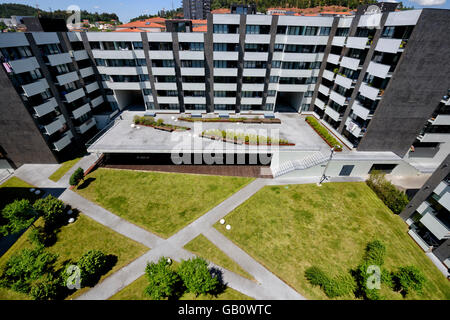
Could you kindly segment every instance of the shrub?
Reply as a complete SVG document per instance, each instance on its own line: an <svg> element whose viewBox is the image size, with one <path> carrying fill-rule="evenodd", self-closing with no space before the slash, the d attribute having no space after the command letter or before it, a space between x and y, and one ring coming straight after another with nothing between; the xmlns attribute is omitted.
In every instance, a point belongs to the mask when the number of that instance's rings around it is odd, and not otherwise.
<svg viewBox="0 0 450 320"><path fill-rule="evenodd" d="M330 145L335 146L335 150L337 151L341 151L342 149L342 144L328 132L328 130L319 123L314 117L309 116L304 119L318 132L318 134Z"/></svg>
<svg viewBox="0 0 450 320"><path fill-rule="evenodd" d="M28 236L29 241L36 245L38 247L43 247L48 246L54 243L56 239L56 237L55 233L51 230L47 230L47 232L44 228L40 227L39 227L32 229Z"/></svg>
<svg viewBox="0 0 450 320"><path fill-rule="evenodd" d="M60 293L60 288L61 284L59 279L54 277L53 275L49 274L44 277L36 282L31 286L30 295L36 300L52 300L57 298L59 291Z"/></svg>
<svg viewBox="0 0 450 320"><path fill-rule="evenodd" d="M204 259L200 258L194 258L182 262L178 269L178 273L180 276L188 292L194 293L198 296L200 294L205 294L217 290L220 284L218 278L212 276L208 268L208 263Z"/></svg>
<svg viewBox="0 0 450 320"><path fill-rule="evenodd" d="M65 206L64 202L50 195L45 198L39 199L35 202L33 206L37 213L41 215L45 222L46 228L52 228L56 226L63 221Z"/></svg>
<svg viewBox="0 0 450 320"><path fill-rule="evenodd" d="M386 252L386 248L384 244L380 241L379 240L375 240L373 241L372 241L367 244L364 259L364 261L370 264L379 266L380 268L384 263L384 257Z"/></svg>
<svg viewBox="0 0 450 320"><path fill-rule="evenodd" d="M71 176L70 179L69 183L71 186L75 186L79 184L80 181L84 179L84 172L82 168L77 168Z"/></svg>
<svg viewBox="0 0 450 320"><path fill-rule="evenodd" d="M1 286L9 288L19 292L28 294L31 289L32 282L39 279L47 273L53 273L53 265L57 259L57 255L45 251L40 247L33 249L24 249L9 258L1 272L0 276L1 282Z"/></svg>
<svg viewBox="0 0 450 320"><path fill-rule="evenodd" d="M320 286L326 295L330 298L334 298L346 295L353 292L355 290L356 286L355 280L348 274L346 274L339 276L335 279L333 279L328 276L318 267L313 266L305 270L305 277L312 285L316 286Z"/></svg>
<svg viewBox="0 0 450 320"><path fill-rule="evenodd" d="M156 124L160 126L164 124L164 120L160 118L160 120L159 118L156 122Z"/></svg>
<svg viewBox="0 0 450 320"><path fill-rule="evenodd" d="M3 208L2 213L3 218L4 218L9 222L0 229L3 235L5 235L17 233L30 226L33 222L36 216L36 212L35 211L30 203L30 201L26 199L16 200L12 203L8 204Z"/></svg>
<svg viewBox="0 0 450 320"><path fill-rule="evenodd" d="M170 298L176 295L177 291L181 284L181 280L178 274L170 268L170 264L165 257L161 257L157 263L151 263L147 264L145 271L149 282L149 284L145 290L145 293L149 295L153 300L159 300L165 298Z"/></svg>
<svg viewBox="0 0 450 320"><path fill-rule="evenodd" d="M369 278L374 274L367 272L370 265L373 265L369 262L365 262L360 265L357 268L353 273L354 274L354 278L356 282L356 295L362 297L367 300L380 300L383 298L379 293L379 289L375 288L371 289L368 286L368 282Z"/></svg>
<svg viewBox="0 0 450 320"><path fill-rule="evenodd" d="M78 260L77 264L80 269L81 275L81 284L83 287L95 284L99 279L102 274L106 271L107 263L107 257L102 251L98 250L89 250Z"/></svg>
<svg viewBox="0 0 450 320"><path fill-rule="evenodd" d="M396 272L392 274L392 278L394 285L394 289L401 292L403 296L405 296L412 291L416 291L420 293L426 280L425 276L423 274L417 267L413 266L405 266L399 268Z"/></svg>
<svg viewBox="0 0 450 320"><path fill-rule="evenodd" d="M405 193L399 190L391 183L385 179L385 174L377 171L371 173L369 178L366 182L368 186L372 189L388 208L392 210L396 214L401 213L409 201Z"/></svg>

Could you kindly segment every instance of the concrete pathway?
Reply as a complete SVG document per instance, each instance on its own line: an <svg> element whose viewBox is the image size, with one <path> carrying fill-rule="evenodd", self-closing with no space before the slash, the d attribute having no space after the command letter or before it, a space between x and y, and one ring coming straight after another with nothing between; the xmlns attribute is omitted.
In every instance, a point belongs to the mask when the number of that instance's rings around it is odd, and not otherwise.
<svg viewBox="0 0 450 320"><path fill-rule="evenodd" d="M97 161L100 156L97 154L93 153L86 156L85 156L72 167L68 170L66 174L64 174L58 182L60 185L69 186L69 181L71 176L77 168L81 167L85 172L89 167L90 167Z"/></svg>

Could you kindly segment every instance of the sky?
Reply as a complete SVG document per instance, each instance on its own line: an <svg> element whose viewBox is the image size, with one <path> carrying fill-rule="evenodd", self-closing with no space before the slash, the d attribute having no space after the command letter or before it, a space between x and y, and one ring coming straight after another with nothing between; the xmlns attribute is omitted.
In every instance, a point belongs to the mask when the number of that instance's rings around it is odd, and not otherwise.
<svg viewBox="0 0 450 320"><path fill-rule="evenodd" d="M145 14L156 14L159 10L164 9L168 10L174 8L181 7L182 0L5 0L0 0L0 3L17 3L26 4L35 7L37 3L40 9L48 11L50 10L65 9L72 5L76 5L82 9L91 12L100 12L116 13L121 21L125 23L129 21L132 18ZM403 4L409 7L422 8L426 7L435 8L441 8L450 9L450 0L403 0ZM384 0L388 2L396 2L393 0Z"/></svg>

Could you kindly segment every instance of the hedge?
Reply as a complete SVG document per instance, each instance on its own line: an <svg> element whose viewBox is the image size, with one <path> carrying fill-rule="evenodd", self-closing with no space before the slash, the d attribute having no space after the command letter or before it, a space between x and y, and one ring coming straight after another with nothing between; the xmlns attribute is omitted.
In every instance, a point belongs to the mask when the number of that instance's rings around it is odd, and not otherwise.
<svg viewBox="0 0 450 320"><path fill-rule="evenodd" d="M314 117L310 116L309 116L305 118L305 121L312 126L319 135L331 146L335 146L335 151L342 151L342 144L333 136L329 133L327 129L320 124Z"/></svg>
<svg viewBox="0 0 450 320"><path fill-rule="evenodd" d="M374 171L366 182L368 186L372 189L388 208L392 210L396 214L401 213L409 201L405 193L399 190L391 183L385 179L385 174L378 172Z"/></svg>

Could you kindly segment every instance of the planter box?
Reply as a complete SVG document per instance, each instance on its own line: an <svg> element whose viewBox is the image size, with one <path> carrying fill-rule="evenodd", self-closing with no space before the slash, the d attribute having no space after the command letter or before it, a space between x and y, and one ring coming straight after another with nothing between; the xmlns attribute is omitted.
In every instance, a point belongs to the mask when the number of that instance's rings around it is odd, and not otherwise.
<svg viewBox="0 0 450 320"><path fill-rule="evenodd" d="M305 120L310 126L324 141L326 143L331 147L335 147L321 135L309 122ZM343 147L340 148L342 149L337 149L333 151L337 152L341 152ZM339 141L339 139L335 139Z"/></svg>
<svg viewBox="0 0 450 320"><path fill-rule="evenodd" d="M270 123L280 124L282 120L278 119L250 119L252 118L246 119L240 119L236 120L232 118L231 119L221 118L223 119L210 118L212 119L204 118L193 119L191 118L183 118L181 117L177 119L181 121L194 122L198 121L201 122L214 122L235 123L240 123L238 122L247 123L256 123L258 124L263 123L272 124Z"/></svg>
<svg viewBox="0 0 450 320"><path fill-rule="evenodd" d="M250 145L255 145L268 146L272 145L271 143L261 144L255 143L245 142L241 140L230 140L228 139L215 136L203 135L202 133L201 137L206 138L213 140L222 140L220 141L237 144L243 145L241 144ZM276 145L283 146L295 146L295 144L291 143L280 143Z"/></svg>

